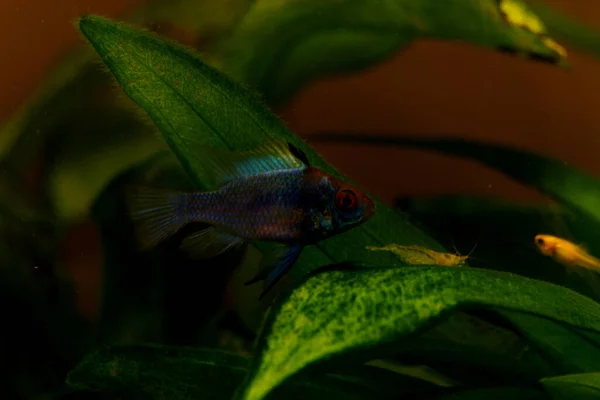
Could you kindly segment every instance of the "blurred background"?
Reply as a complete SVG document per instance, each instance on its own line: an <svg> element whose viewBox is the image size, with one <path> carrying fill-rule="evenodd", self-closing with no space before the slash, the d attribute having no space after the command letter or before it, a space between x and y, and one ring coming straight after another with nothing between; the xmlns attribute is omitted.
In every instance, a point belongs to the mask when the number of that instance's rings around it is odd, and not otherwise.
<svg viewBox="0 0 600 400"><path fill-rule="evenodd" d="M419 40L388 60L357 73L316 81L303 88L291 101L275 110L291 130L310 141L311 134L326 130L347 130L386 134L460 137L521 146L559 159L600 178L600 61L566 45L570 70L534 62L465 43L429 40ZM237 0L220 0L218 16L206 15L207 5L189 13L190 1L165 2L136 0L65 0L58 2L35 0L3 0L0 14L0 88L0 124L7 125L46 83L49 72L60 62L74 66L83 55L77 52L87 46L73 23L80 14L89 13L120 19L135 15L135 22L201 51L243 12L245 2ZM482 195L527 203L542 202L538 193L513 182L499 173L475 163L422 151L319 143L313 146L335 167L390 205L396 196L417 196L447 194ZM74 282L78 309L90 321L97 317L101 286L102 260L98 229L83 206L59 243L61 260ZM587 0L546 0L554 8L595 28L600 28L600 2ZM24 152L33 159L20 172L17 184L26 187L34 204L39 194L43 165L49 164L48 154L31 150ZM61 172L52 194L57 198L68 198L77 203L77 195L99 171L80 169L76 175ZM59 114L79 113L77 108L37 110L36 123ZM110 92L118 87L94 86L92 100L112 98ZM8 128L0 131L0 145L4 148L17 141ZM88 89L83 83L70 89L72 97ZM61 145L61 150L52 154L60 165L62 151L77 144ZM151 150L136 145L123 150L144 153ZM45 134L33 124L29 129L34 137ZM60 75L79 79L75 70ZM57 145L54 141L41 141L40 147ZM97 157L107 156L106 166L110 167L107 154L99 151ZM76 122L65 129L78 130ZM152 4L151 12L143 8ZM76 165L71 159L65 165Z"/></svg>
<svg viewBox="0 0 600 400"><path fill-rule="evenodd" d="M437 136L448 135L519 145L555 157L600 177L600 111L600 61L567 47L570 71L513 57L468 44L421 39L391 59L357 74L320 80L305 87L285 106L275 110L294 132L309 139L312 132L327 130L345 130ZM74 25L74 19L85 12L123 18L147 2L141 0L63 0L60 5L40 0L4 0L0 17L0 52L4 62L0 63L0 121L6 121L32 94L53 66L71 49L86 45ZM517 184L500 174L476 163L418 150L369 148L357 145L335 145L318 143L313 146L332 164L387 203L399 195L482 194L524 202L537 202L540 198L534 191ZM65 247L67 264L73 266L82 306L91 317L96 307L99 266L94 255L99 251L92 224L83 221ZM192 24L184 21L179 25L163 23L157 18L141 18L147 26L153 26L160 33L200 49L212 32L196 32ZM600 26L600 2L584 0L547 0L549 5L594 27Z"/></svg>
<svg viewBox="0 0 600 400"><path fill-rule="evenodd" d="M529 62L468 44L422 39L391 59L358 74L315 82L306 87L284 108L276 110L294 132L305 137L315 130L360 130L391 133L397 132L436 135L446 134L489 140L502 143L517 143L564 160L596 175L600 174L598 124L600 115L597 111L600 97L600 64L594 58L567 47L571 71L565 71L550 65ZM0 66L0 87L4 88L0 102L0 121L8 118L27 98L65 51L85 44L73 24L76 17L84 13L93 13L113 17L123 17L148 1L138 0L63 0L59 6L40 0L4 0L0 19L0 51L4 61ZM355 148L319 145L319 149L332 163L379 195L384 200L391 200L402 187L407 194L468 193L485 193L527 201L536 199L533 194L505 180L501 176L465 162L451 164L452 172L463 179L447 179L448 164L443 157L417 151L390 150L397 163L392 168L384 162L389 154L381 155L381 149L362 149L360 158ZM545 0L549 5L594 27L600 26L600 3L586 0ZM201 47L202 41L191 27L182 26L163 26L160 32L186 44ZM418 165L420 176L412 175L407 165ZM160 25L160 18L145 23Z"/></svg>

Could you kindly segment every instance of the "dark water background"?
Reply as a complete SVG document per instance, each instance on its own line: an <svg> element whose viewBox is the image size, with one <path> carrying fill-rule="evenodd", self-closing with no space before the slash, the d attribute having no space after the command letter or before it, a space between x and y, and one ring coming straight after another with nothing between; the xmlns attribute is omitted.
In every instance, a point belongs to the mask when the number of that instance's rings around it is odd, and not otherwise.
<svg viewBox="0 0 600 400"><path fill-rule="evenodd" d="M519 60L482 48L469 45L444 42L420 41L404 52L362 73L313 83L299 93L289 105L276 111L294 132L307 138L318 130L362 130L372 132L429 135L448 135L511 144L517 143L530 149L556 157L600 177L599 149L600 103L600 62L569 49L569 61L576 72L569 73L553 66ZM0 89L0 121L6 120L26 99L61 53L74 44L83 44L71 21L82 13L99 13L112 18L144 2L139 0L64 0L59 3L42 0L4 0L0 8ZM316 149L345 174L388 203L397 195L482 194L526 202L535 202L541 200L535 193L510 181L498 173L470 162L413 150L367 148L351 145L317 144ZM87 317L94 318L99 294L100 256L95 228L89 221L74 227L63 244L62 256L72 273L78 289L79 305ZM550 4L594 26L600 26L600 2L587 0L547 0ZM192 34L182 28L167 27L161 32L187 44L198 45Z"/></svg>

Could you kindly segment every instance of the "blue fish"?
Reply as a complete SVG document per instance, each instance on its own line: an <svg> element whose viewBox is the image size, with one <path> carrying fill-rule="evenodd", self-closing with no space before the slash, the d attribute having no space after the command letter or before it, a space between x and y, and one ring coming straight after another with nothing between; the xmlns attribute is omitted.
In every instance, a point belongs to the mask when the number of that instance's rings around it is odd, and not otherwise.
<svg viewBox="0 0 600 400"><path fill-rule="evenodd" d="M280 250L267 258L269 262L247 285L264 279L265 283L260 299L288 272L300 255L304 247L346 231L365 222L374 213L375 207L373 201L359 189L334 177L322 170L311 166L306 154L292 144L279 140L269 140L264 146L244 152L233 152L212 148L202 152L202 159L209 170L215 174L220 186L214 191L181 192L149 187L131 187L127 189L128 202L142 250L151 248L174 234L189 223L198 222L209 224L208 228L200 230L186 237L181 244L181 249L195 259L209 258L252 241L267 241L280 243Z"/></svg>

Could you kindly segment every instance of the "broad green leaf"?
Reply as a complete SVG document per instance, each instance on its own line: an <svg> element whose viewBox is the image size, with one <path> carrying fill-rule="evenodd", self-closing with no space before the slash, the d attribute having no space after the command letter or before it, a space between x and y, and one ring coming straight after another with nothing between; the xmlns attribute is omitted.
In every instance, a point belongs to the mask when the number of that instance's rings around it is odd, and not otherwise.
<svg viewBox="0 0 600 400"><path fill-rule="evenodd" d="M145 399L169 399L174 400L207 398L222 399L230 399L246 374L249 358L238 354L211 349L176 347L168 347L153 345L111 346L92 353L82 360L69 374L67 382L71 387L99 392L123 394ZM292 379L268 398L277 399L289 398L296 399L382 399L405 394L417 393L436 390L436 386L391 372L380 368L364 366L352 369L352 373L322 375Z"/></svg>
<svg viewBox="0 0 600 400"><path fill-rule="evenodd" d="M572 399L583 400L591 400L599 398L600 394L600 373L596 372L597 373L579 374L567 375L548 378L541 380L541 383L554 400L568 400Z"/></svg>
<svg viewBox="0 0 600 400"><path fill-rule="evenodd" d="M600 334L589 332L581 332L573 327L538 317L503 310L500 314L506 318L524 337L528 338L531 346L537 349L544 355L545 359L561 373L591 372L600 370Z"/></svg>
<svg viewBox="0 0 600 400"><path fill-rule="evenodd" d="M542 390L534 387L520 386L507 386L505 387L492 387L473 389L460 389L453 393L443 395L439 397L435 397L436 400L479 400L483 399L488 400L504 400L508 399L517 400L551 400Z"/></svg>
<svg viewBox="0 0 600 400"><path fill-rule="evenodd" d="M570 325L575 329L588 330L600 333L600 305L586 297L558 286L505 273L467 268L430 267L382 268L378 269L360 268L354 270L334 269L321 271L309 277L274 306L266 318L258 345L259 353L239 394L241 400L260 400L287 379L303 370L332 362L357 358L376 358L376 354L389 350L390 346L403 344L407 337L420 332L448 314L460 308L491 308L531 314Z"/></svg>
<svg viewBox="0 0 600 400"><path fill-rule="evenodd" d="M402 363L428 365L445 376L463 384L494 385L503 382L509 384L554 375L565 371L553 367L534 349L513 329L506 328L504 320L500 326L495 325L499 318L490 320L488 315L484 315L485 319L481 319L481 312L476 315L458 312L426 332L421 337L411 340L410 346L405 346L399 354L391 352L385 357L392 357ZM255 303L256 293L254 296L240 301L244 308ZM253 316L251 327L257 326L263 319ZM244 320L248 323L248 315Z"/></svg>
<svg viewBox="0 0 600 400"><path fill-rule="evenodd" d="M594 28L576 18L569 16L567 13L560 11L549 4L547 0L528 0L528 6L543 22L547 28L547 31L554 37L562 41L567 45L575 49L590 53L596 57L600 57L600 31L597 26Z"/></svg>
<svg viewBox="0 0 600 400"><path fill-rule="evenodd" d="M474 160L492 168L497 169L519 182L533 187L539 191L578 213L578 217L589 218L592 225L600 224L600 181L591 175L567 164L566 162L519 148L455 138L447 139L428 139L393 137L385 137L369 135L337 134L329 134L315 135L315 141L356 142L356 143L419 148L430 150Z"/></svg>
<svg viewBox="0 0 600 400"><path fill-rule="evenodd" d="M265 95L270 104L280 104L290 99L295 92L310 81L330 75L354 72L384 61L417 39L426 38L468 42L480 46L523 54L553 63L560 63L563 50L549 39L540 37L545 28L520 0L444 0L443 4L436 0L348 0L333 2L314 0L283 2L279 0L262 0L255 3L219 49L218 64L234 78L252 85Z"/></svg>
<svg viewBox="0 0 600 400"><path fill-rule="evenodd" d="M197 146L211 146L238 150L261 145L266 137L279 138L289 141L305 152L313 165L339 177L341 176L331 167L302 140L292 133L259 100L254 94L207 65L196 55L184 48L146 32L96 16L86 16L81 19L79 25L81 30L103 59L126 93L146 111L158 126L167 142L197 186L201 189L215 185L208 177L207 165L195 155ZM421 244L435 249L441 249L438 244L411 225L407 223L389 207L376 200L377 212L367 223L346 233L322 242L319 247L311 246L303 252L292 273L298 275L325 264L350 260L369 261L370 265L400 265L399 259L391 254L374 254L365 249L363 245L378 245L389 242ZM347 246L348 242L361 245Z"/></svg>
<svg viewBox="0 0 600 400"><path fill-rule="evenodd" d="M556 370L546 362L538 352L525 349L528 355L510 356L499 352L486 349L481 346L462 344L442 339L417 338L415 339L407 339L403 345L407 348L392 358L403 363L422 365L426 365L453 382L457 382L462 386L483 386L501 384L524 384L548 376L556 375Z"/></svg>
<svg viewBox="0 0 600 400"><path fill-rule="evenodd" d="M564 370L556 369L546 361L546 356L536 349L530 347L528 341L511 329L493 323L481 318L482 314L481 309L476 316L464 312L454 314L431 329L414 338L407 338L402 350L395 358L402 362L425 364L447 377L467 386L478 386L523 383L564 372Z"/></svg>
<svg viewBox="0 0 600 400"><path fill-rule="evenodd" d="M388 370L403 376L408 376L425 381L440 387L454 387L458 384L451 379L436 371L426 365L416 365L404 364L395 360L387 359L376 359L368 362L364 365L372 366ZM340 368L340 370L336 369L337 372L343 372L346 368Z"/></svg>

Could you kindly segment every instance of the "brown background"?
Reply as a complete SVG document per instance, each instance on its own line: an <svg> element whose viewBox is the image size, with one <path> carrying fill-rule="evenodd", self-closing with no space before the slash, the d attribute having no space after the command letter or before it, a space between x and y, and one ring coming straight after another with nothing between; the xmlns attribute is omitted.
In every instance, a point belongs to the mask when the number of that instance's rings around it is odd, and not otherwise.
<svg viewBox="0 0 600 400"><path fill-rule="evenodd" d="M390 60L359 75L347 76L315 83L306 88L289 106L278 112L294 132L306 136L320 129L348 129L390 133L448 134L506 143L517 143L562 159L600 177L600 111L600 62L568 49L572 71L568 72L551 66L529 62L465 44L422 41ZM24 101L61 53L81 40L72 22L79 14L91 12L113 17L144 1L140 0L64 0L57 2L42 0L3 0L0 15L0 89L0 121L4 120ZM443 193L484 194L522 200L536 200L535 194L494 172L473 163L418 151L342 146L320 145L316 148L337 167L385 201L390 201L395 194L436 194ZM600 29L600 0L547 0L552 4ZM99 275L90 273L80 277L83 292L92 292ZM78 249L75 263L91 262L82 242L72 245ZM97 247L86 242L90 253Z"/></svg>
<svg viewBox="0 0 600 400"><path fill-rule="evenodd" d="M600 120L600 64L590 57L570 51L569 56L573 69L570 73L551 66L529 62L461 43L422 41L387 62L362 73L315 83L301 92L295 101L279 113L293 130L303 136L320 129L353 129L391 133L451 134L509 143L518 143L560 158L600 177L600 165L598 161ZM5 120L27 97L61 53L71 45L81 43L72 21L83 12L115 16L144 2L140 0L62 0L59 4L42 0L3 0L0 16L0 88L0 121ZM520 199L535 199L531 192L516 185L496 173L472 164L418 151L390 150L344 146L319 145L318 149L335 165L386 201L398 193L425 194L444 193L484 193ZM600 29L600 1L582 0L548 0L552 4Z"/></svg>

